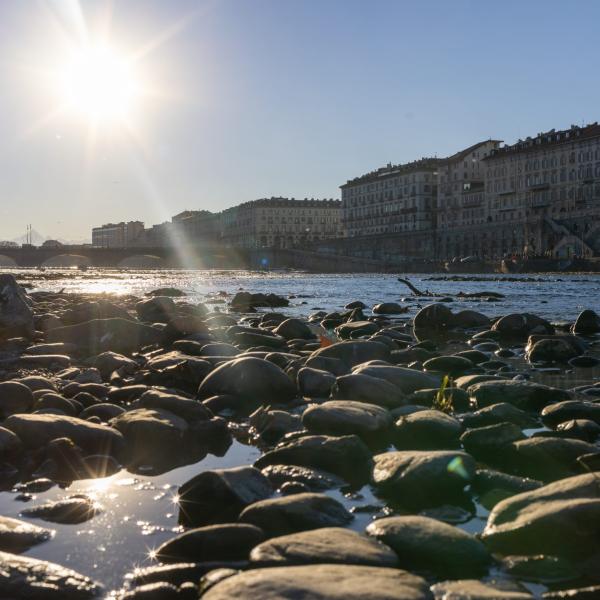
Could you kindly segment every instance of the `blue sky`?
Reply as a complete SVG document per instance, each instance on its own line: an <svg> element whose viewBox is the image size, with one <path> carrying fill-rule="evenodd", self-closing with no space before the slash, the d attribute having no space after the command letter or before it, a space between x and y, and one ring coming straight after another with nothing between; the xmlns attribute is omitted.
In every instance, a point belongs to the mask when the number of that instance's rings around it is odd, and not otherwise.
<svg viewBox="0 0 600 600"><path fill-rule="evenodd" d="M110 3L98 0L2 0L0 8L0 240L22 235L28 222L45 235L72 239L89 238L91 226L113 220L143 219L148 224L159 222L186 208L217 210L263 196L338 197L340 183L388 162L404 162L427 155L447 155L490 136L509 142L542 131L600 119L599 42L600 3L591 0L564 2L534 0L517 2L344 0L120 0ZM134 68L147 91L132 107L132 134L118 123L101 123L91 144L89 121L68 111L43 119L56 108L58 95L47 73L59 72L72 51L63 40L76 38L78 5L92 39L110 11L110 44L125 56L142 53Z"/></svg>

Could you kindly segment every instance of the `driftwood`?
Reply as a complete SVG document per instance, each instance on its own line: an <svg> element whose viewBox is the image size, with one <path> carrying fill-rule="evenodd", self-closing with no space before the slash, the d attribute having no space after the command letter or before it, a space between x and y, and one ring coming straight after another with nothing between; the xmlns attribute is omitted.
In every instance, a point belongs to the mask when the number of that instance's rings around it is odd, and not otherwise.
<svg viewBox="0 0 600 600"><path fill-rule="evenodd" d="M446 297L455 295L456 297L471 298L490 298L499 300L505 297L504 295L500 293L487 291L467 293L461 291L456 294L444 294L434 293L427 290L423 292L414 286L408 279L398 278L398 281L406 285L415 296L420 297Z"/></svg>
<svg viewBox="0 0 600 600"><path fill-rule="evenodd" d="M436 296L440 294L435 294L428 291L423 292L417 289L411 282L406 279L400 278L398 278L398 281L405 284L415 296Z"/></svg>

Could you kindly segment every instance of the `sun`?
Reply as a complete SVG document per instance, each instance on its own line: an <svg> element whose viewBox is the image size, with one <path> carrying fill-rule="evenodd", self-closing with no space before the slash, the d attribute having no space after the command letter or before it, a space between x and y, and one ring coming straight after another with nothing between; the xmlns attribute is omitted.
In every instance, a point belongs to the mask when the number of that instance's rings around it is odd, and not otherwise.
<svg viewBox="0 0 600 600"><path fill-rule="evenodd" d="M78 50L64 69L61 85L65 103L70 109L93 121L109 121L126 118L134 106L138 90L135 74L130 63L111 48L103 46L98 46Z"/></svg>

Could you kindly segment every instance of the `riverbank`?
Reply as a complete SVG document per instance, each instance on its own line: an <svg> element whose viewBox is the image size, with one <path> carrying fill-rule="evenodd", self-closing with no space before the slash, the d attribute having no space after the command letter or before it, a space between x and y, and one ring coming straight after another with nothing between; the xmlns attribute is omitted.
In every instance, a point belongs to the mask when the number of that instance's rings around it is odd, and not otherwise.
<svg viewBox="0 0 600 600"><path fill-rule="evenodd" d="M47 598L93 598L115 589L114 597L145 598L154 584L163 598L276 598L305 594L320 598L372 598L495 597L532 598L552 590L598 585L600 493L594 472L600 468L598 382L600 318L591 312L576 317L575 304L549 318L509 310L526 283L509 292L489 281L426 282L432 297L414 297L396 281L393 296L379 278L366 278L365 296L354 278L320 279L319 296L306 277L292 278L283 294L280 278L239 276L204 287L202 304L197 289L176 289L158 275L122 286L120 295L93 294L88 272L66 290L41 290L42 276L26 294L8 275L2 281L0 365L2 480L0 532L1 591L16 598L30 598L35 585L54 579L57 588Z"/></svg>

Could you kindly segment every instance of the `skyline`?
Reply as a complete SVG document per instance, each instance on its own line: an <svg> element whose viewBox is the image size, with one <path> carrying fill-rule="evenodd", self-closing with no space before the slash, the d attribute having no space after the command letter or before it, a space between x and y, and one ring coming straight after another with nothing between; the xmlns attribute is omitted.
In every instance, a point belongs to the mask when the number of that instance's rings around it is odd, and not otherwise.
<svg viewBox="0 0 600 600"><path fill-rule="evenodd" d="M0 239L12 239L23 234L27 222L49 238L88 238L92 226L111 221L139 219L151 225L186 209L217 211L255 198L276 196L340 198L339 184L388 163L406 162L425 156L446 156L490 137L510 143L545 130L598 121L597 103L600 86L591 75L599 60L594 44L594 26L600 7L584 0L567 6L555 2L505 3L500 6L481 6L474 2L408 4L403 2L276 2L271 0L167 3L153 0L113 2L110 44L126 55L150 47L135 64L140 79L149 90L132 109L132 133L115 123L99 124L92 154L86 120L70 112L40 123L57 99L48 85L47 73L65 63L64 31L72 32L84 22L95 32L111 4L94 0L85 3L8 1L0 5L0 20L6 29L0 40L0 81L4 90L1 113ZM76 19L78 5L86 7Z"/></svg>

